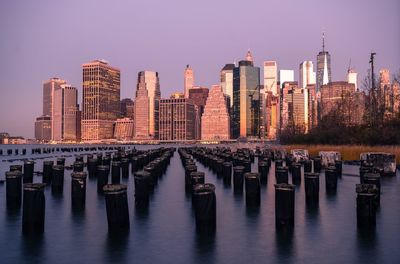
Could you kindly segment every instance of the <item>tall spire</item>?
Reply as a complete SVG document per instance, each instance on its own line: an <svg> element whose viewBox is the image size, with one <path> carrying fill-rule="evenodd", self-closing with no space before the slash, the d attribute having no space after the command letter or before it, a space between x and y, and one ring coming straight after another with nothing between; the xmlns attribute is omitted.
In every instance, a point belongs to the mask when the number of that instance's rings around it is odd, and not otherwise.
<svg viewBox="0 0 400 264"><path fill-rule="evenodd" d="M325 52L325 35L323 31L322 36L322 51Z"/></svg>

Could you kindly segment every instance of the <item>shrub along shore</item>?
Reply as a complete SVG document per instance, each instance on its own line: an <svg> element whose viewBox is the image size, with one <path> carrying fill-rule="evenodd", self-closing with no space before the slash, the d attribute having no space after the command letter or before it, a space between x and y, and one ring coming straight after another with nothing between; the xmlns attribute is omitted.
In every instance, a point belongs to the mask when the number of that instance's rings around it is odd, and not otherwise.
<svg viewBox="0 0 400 264"><path fill-rule="evenodd" d="M304 149L308 150L310 155L313 156L318 155L318 151L336 151L341 153L342 160L360 160L360 153L367 152L382 152L391 153L396 155L396 163L399 164L400 162L400 145L395 145L383 146L385 145L377 146L355 145L315 145L295 144L293 145L282 145L282 147L289 152L293 149Z"/></svg>

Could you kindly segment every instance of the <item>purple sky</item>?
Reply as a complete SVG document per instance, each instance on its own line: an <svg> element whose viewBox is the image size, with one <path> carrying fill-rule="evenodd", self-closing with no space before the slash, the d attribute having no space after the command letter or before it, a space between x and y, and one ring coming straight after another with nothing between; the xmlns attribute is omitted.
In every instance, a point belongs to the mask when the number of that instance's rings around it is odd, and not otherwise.
<svg viewBox="0 0 400 264"><path fill-rule="evenodd" d="M0 131L6 131L14 135L34 137L33 125L35 117L42 114L42 82L54 76L62 78L77 87L81 99L81 64L102 57L121 70L121 98L133 98L136 84L137 72L143 70L159 71L162 97L168 97L171 92L183 90L183 70L187 63L194 68L196 85L210 86L219 82L219 72L223 65L243 58L248 48L252 50L256 65L261 67L263 60L277 60L279 69L293 69L298 80L298 64L305 60L315 61L321 46L321 32L326 31L326 49L331 53L333 80L344 80L350 57L355 69L363 78L368 68L369 52L376 51L377 68L387 67L393 72L400 73L400 0L303 0L281 0L277 1L257 0L203 0L199 1L181 0L158 1L146 0L137 1L131 0L70 0L66 1L44 0L1 0L0 5Z"/></svg>

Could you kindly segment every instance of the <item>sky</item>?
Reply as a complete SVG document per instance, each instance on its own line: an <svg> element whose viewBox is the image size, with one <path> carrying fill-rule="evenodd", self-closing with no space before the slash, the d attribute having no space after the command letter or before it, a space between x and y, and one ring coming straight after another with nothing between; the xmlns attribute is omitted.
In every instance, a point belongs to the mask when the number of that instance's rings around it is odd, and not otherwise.
<svg viewBox="0 0 400 264"><path fill-rule="evenodd" d="M325 32L326 50L330 52L332 63L332 77L334 81L345 80L350 58L352 66L359 74L361 79L366 76L370 52L376 52L376 68L388 67L392 73L400 73L400 0L394 0L234 0L141 0L0 0L0 131L8 132L12 135L34 138L34 119L42 114L42 82L52 77L59 77L78 88L80 105L82 89L82 64L95 59L104 59L121 70L121 98L134 98L138 71L151 70L159 72L162 97L168 97L172 92L183 91L183 72L186 64L190 64L195 73L195 84L207 87L219 83L219 72L225 64L243 59L248 49L252 51L256 66L261 67L264 60L277 60L278 69L294 69L297 81L299 64L305 60L312 60L315 66L316 56L322 48L321 35Z"/></svg>

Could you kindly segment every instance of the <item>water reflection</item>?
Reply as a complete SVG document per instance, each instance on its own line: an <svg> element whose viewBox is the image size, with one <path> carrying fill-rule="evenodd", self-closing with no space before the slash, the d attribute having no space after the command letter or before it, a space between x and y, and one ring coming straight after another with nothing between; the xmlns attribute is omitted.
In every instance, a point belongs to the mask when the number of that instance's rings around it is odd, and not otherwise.
<svg viewBox="0 0 400 264"><path fill-rule="evenodd" d="M85 215L85 211L84 208L80 208L72 206L71 207L71 211L72 219L75 224L80 225L84 224Z"/></svg>
<svg viewBox="0 0 400 264"><path fill-rule="evenodd" d="M9 206L9 204L6 208L6 213L7 221L12 222L18 221L21 217L21 210L20 206Z"/></svg>
<svg viewBox="0 0 400 264"><path fill-rule="evenodd" d="M306 215L308 220L317 220L319 215L319 206L318 204L306 203Z"/></svg>
<svg viewBox="0 0 400 264"><path fill-rule="evenodd" d="M127 250L129 246L129 229L128 231L109 233L107 235L105 247L106 258L108 261L106 262L113 263L122 263L126 262L126 254L128 250Z"/></svg>
<svg viewBox="0 0 400 264"><path fill-rule="evenodd" d="M260 211L260 207L259 205L255 205L249 206L247 204L246 209L246 214L250 221L250 222L254 222L258 219Z"/></svg>
<svg viewBox="0 0 400 264"><path fill-rule="evenodd" d="M364 228L358 227L357 230L357 237L358 245L359 249L364 250L371 250L376 248L376 242L377 244L376 235L376 230L375 226L372 226L367 228L363 227Z"/></svg>
<svg viewBox="0 0 400 264"><path fill-rule="evenodd" d="M329 202L333 202L336 201L337 195L337 190L326 190L326 198Z"/></svg>
<svg viewBox="0 0 400 264"><path fill-rule="evenodd" d="M284 227L276 228L275 237L277 252L280 256L291 257L292 257L293 253L293 244L294 228L289 226Z"/></svg>
<svg viewBox="0 0 400 264"><path fill-rule="evenodd" d="M135 216L138 221L139 222L143 222L147 221L147 220L149 216L149 207L147 206L135 206Z"/></svg>
<svg viewBox="0 0 400 264"><path fill-rule="evenodd" d="M39 235L23 235L21 239L21 255L24 256L24 260L28 258L31 263L41 263L43 260L43 254L45 242L45 238L43 234Z"/></svg>
<svg viewBox="0 0 400 264"><path fill-rule="evenodd" d="M215 259L215 253L216 225L196 225L196 233L194 247L197 254L195 259L199 263L213 263Z"/></svg>

